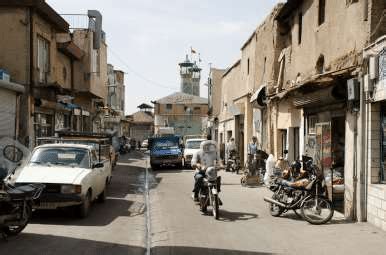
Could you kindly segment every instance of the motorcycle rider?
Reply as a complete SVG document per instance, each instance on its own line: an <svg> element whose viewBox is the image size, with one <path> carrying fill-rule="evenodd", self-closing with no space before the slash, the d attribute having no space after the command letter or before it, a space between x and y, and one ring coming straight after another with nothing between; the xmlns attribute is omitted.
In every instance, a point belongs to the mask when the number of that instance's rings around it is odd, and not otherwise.
<svg viewBox="0 0 386 255"><path fill-rule="evenodd" d="M207 168L211 167L215 167L217 162L219 162L219 155L215 141L208 140L202 142L200 146L200 150L194 153L191 163L192 167L196 169L194 175L195 182L192 196L194 201L198 201L198 195L203 183L203 179L205 178L205 172Z"/></svg>

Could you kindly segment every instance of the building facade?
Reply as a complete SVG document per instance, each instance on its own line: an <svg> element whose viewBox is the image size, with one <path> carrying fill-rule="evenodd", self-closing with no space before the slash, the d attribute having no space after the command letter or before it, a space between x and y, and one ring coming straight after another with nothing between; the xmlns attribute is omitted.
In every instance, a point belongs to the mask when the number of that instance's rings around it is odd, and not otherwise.
<svg viewBox="0 0 386 255"><path fill-rule="evenodd" d="M139 142L142 143L146 139L153 136L154 132L154 115L152 111L153 107L144 103L137 107L141 110L130 115L126 116L127 123L127 127L125 135L131 138L134 138L137 143Z"/></svg>
<svg viewBox="0 0 386 255"><path fill-rule="evenodd" d="M188 135L201 135L207 133L208 121L208 99L200 97L200 89L201 68L198 67L196 63L191 61L187 55L186 60L180 64L181 90L165 97L152 102L154 105L154 128L155 134L159 133L160 128L165 127L173 127L175 134L183 136Z"/></svg>
<svg viewBox="0 0 386 255"><path fill-rule="evenodd" d="M188 135L197 135L204 134L206 131L207 123L208 103L207 99L180 92L177 92L163 98L159 99L154 102L154 128L155 134L159 134L160 127L174 127L175 134L183 136Z"/></svg>
<svg viewBox="0 0 386 255"><path fill-rule="evenodd" d="M80 27L73 24L69 16L61 16L44 1L36 0L32 1L0 1L0 19L3 25L0 29L1 33L6 34L8 39L0 42L1 51L0 56L1 69L5 69L11 78L11 82L24 86L24 91L20 96L17 115L19 116L14 128L17 137L22 143L31 148L36 144L36 139L40 137L53 136L57 130L92 131L99 130L96 124L102 122L98 117L100 110L104 105L107 93L107 57L105 39L101 26L102 15L96 11L90 11L86 15L76 15L85 19L84 26Z"/></svg>
<svg viewBox="0 0 386 255"><path fill-rule="evenodd" d="M103 121L103 129L117 132L118 136L123 136L123 122L125 119L124 111L125 109L125 93L124 76L124 72L119 70L114 70L114 68L110 63L107 68L108 72L108 77L106 106L105 115Z"/></svg>

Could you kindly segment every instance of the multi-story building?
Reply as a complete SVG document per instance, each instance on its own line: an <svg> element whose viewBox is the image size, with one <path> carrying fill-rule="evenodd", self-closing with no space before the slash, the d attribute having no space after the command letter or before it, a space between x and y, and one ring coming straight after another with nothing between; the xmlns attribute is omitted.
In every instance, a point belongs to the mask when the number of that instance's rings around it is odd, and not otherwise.
<svg viewBox="0 0 386 255"><path fill-rule="evenodd" d="M108 74L107 97L106 102L107 100L107 104L106 114L103 121L105 130L112 130L117 132L119 136L123 135L123 131L122 122L125 118L124 112L125 102L125 93L124 76L124 72L119 70L114 70L113 66L109 64L108 67Z"/></svg>
<svg viewBox="0 0 386 255"><path fill-rule="evenodd" d="M364 165L365 140L363 134L364 128L363 119L366 115L361 111L363 104L360 100L359 93L362 82L362 73L366 71L362 56L363 49L375 40L376 36L386 33L380 25L384 19L385 2L377 0L371 1L339 1L309 0L301 1L289 0L276 16L279 31L284 37L284 43L278 61L280 70L277 81L268 88L270 101L271 117L269 124L272 128L271 137L275 154L280 154L285 149L289 150L291 160L303 155L312 157L326 177L329 197L333 200L334 207L345 214L347 219L377 221L373 211L371 217L367 217L367 192L372 193L367 187L367 176Z"/></svg>
<svg viewBox="0 0 386 255"><path fill-rule="evenodd" d="M105 111L103 108L106 104L108 90L107 85L108 80L107 75L107 51L106 36L102 28L102 15L97 11L91 10L86 14L62 15L71 25L72 38L76 45L80 47L84 53L83 58L74 65L74 93L75 97L73 102L81 107L81 111L76 111L77 120L74 124L74 128L82 131L95 132L103 131Z"/></svg>
<svg viewBox="0 0 386 255"><path fill-rule="evenodd" d="M225 69L210 68L210 71L208 79L208 110L209 108L208 115L208 134L210 134L213 140L219 142L218 138L219 136L219 121L218 116L220 113L221 107L222 87L221 83L223 74L225 73Z"/></svg>
<svg viewBox="0 0 386 255"><path fill-rule="evenodd" d="M277 49L281 42L281 36L277 29L275 18L276 13L281 9L282 4L279 4L257 29L253 32L241 48L241 59L226 70L222 78L221 85L221 92L222 96L220 105L221 109L218 115L219 125L219 136L220 148L224 148L227 141L232 137L234 137L239 150L242 161L247 158L247 146L253 136L258 137L258 143L260 148L266 150L270 150L270 140L267 134L270 128L267 124L270 116L267 110L266 93L268 85L273 83L278 75L277 58L280 53Z"/></svg>
<svg viewBox="0 0 386 255"><path fill-rule="evenodd" d="M7 40L1 40L0 64L9 72L13 82L23 85L25 90L22 95L19 109L20 117L18 128L18 138L28 146L34 146L35 137L53 135L54 129L69 128L71 123L72 105L68 104L65 99L71 98L71 89L74 85L73 74L73 66L82 56L82 52L72 40L63 41L62 36L69 33L69 24L47 4L43 1L0 1L0 20L2 24L0 31L3 35L7 35Z"/></svg>
<svg viewBox="0 0 386 255"><path fill-rule="evenodd" d="M190 61L188 56L185 61L180 64L181 86L181 92L177 92L153 102L155 106L154 109L154 125L155 133L159 132L160 127L173 127L176 134L181 136L190 135L198 135L206 133L208 125L207 123L208 117L208 99L199 97L199 88L200 84L201 70L196 64Z"/></svg>

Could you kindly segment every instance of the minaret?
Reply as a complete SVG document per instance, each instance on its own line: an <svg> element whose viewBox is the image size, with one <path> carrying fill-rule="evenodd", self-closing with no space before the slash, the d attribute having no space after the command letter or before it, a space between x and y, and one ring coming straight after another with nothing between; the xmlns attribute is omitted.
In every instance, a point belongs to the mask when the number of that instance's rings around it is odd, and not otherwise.
<svg viewBox="0 0 386 255"><path fill-rule="evenodd" d="M181 82L181 92L197 96L200 96L200 85L201 71L201 67L200 69L194 61L194 63L190 61L188 55L186 55L186 57L185 61L179 64L180 68Z"/></svg>

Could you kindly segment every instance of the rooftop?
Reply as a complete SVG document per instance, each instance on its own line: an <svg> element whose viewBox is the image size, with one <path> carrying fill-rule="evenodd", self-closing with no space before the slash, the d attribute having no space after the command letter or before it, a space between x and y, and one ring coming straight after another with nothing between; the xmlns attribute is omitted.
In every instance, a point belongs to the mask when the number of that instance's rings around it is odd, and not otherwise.
<svg viewBox="0 0 386 255"><path fill-rule="evenodd" d="M44 1L46 0L1 0L0 2L0 6L7 7L29 7L34 8L39 15L40 15L49 22L54 25L55 29L56 29L60 32L68 32L69 30L69 24L50 6Z"/></svg>
<svg viewBox="0 0 386 255"><path fill-rule="evenodd" d="M160 99L156 100L155 103L160 104L208 104L208 99L197 96L192 95L180 92L176 92L172 94Z"/></svg>

